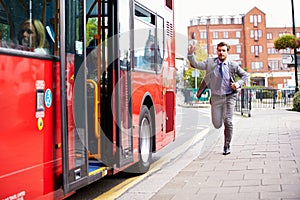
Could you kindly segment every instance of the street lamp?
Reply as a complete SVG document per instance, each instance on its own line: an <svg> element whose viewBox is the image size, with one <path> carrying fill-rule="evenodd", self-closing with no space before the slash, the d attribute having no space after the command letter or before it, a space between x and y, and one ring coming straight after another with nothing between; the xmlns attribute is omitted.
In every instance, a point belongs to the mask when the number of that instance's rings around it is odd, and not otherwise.
<svg viewBox="0 0 300 200"><path fill-rule="evenodd" d="M298 73L297 69L298 65L297 60L297 49L298 48L294 47L294 51L295 65L295 84L296 82L295 90L295 94L298 90L299 92L298 83ZM291 0L292 10L292 15L293 29L293 33L295 37L296 35L295 21L294 16L294 4L293 0Z"/></svg>

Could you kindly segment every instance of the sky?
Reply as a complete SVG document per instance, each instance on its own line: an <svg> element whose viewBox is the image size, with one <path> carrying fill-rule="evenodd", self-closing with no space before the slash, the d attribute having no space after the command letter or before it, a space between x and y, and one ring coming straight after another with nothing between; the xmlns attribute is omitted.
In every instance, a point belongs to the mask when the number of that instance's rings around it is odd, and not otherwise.
<svg viewBox="0 0 300 200"><path fill-rule="evenodd" d="M228 15L245 14L251 10L252 8L256 7L266 14L266 21L267 27L293 27L292 16L292 5L291 0L174 0L175 23L176 39L176 46L179 47L183 45L186 46L187 44L182 42L187 38L187 26L189 26L189 20L194 17L200 16L219 15ZM294 0L294 13L295 23L296 27L300 27L300 0ZM183 52L176 52L180 54L186 54Z"/></svg>

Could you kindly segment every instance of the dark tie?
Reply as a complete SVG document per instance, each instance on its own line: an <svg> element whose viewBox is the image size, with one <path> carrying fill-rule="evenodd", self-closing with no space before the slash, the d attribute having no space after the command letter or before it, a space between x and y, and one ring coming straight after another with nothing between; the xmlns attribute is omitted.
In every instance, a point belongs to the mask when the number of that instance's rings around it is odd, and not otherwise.
<svg viewBox="0 0 300 200"><path fill-rule="evenodd" d="M223 77L222 64L223 63L219 63L219 70L221 77L222 79Z"/></svg>

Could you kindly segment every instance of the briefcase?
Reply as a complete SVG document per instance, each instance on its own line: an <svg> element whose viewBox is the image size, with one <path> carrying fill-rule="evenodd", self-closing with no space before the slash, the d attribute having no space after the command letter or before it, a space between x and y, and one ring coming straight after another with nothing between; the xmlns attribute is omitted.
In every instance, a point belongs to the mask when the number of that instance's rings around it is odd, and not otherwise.
<svg viewBox="0 0 300 200"><path fill-rule="evenodd" d="M198 98L202 97L201 96L208 87L207 86L205 79L203 79L197 92L196 97Z"/></svg>

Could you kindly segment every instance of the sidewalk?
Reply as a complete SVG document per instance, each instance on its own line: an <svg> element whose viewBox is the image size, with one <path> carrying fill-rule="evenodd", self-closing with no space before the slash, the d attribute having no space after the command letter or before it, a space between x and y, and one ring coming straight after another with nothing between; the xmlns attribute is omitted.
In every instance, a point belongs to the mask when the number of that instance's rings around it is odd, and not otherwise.
<svg viewBox="0 0 300 200"><path fill-rule="evenodd" d="M231 146L231 154L226 156L222 155L223 143L223 135L219 134L216 144L211 147L206 153L196 157L196 158L180 171L167 183L152 195L151 200L197 200L201 199L210 200L230 200L234 199L239 200L245 199L246 200L283 200L300 199L300 113L286 110L276 110L266 109L264 110L252 110L252 117L248 118L239 118L237 122L234 126L234 134Z"/></svg>

